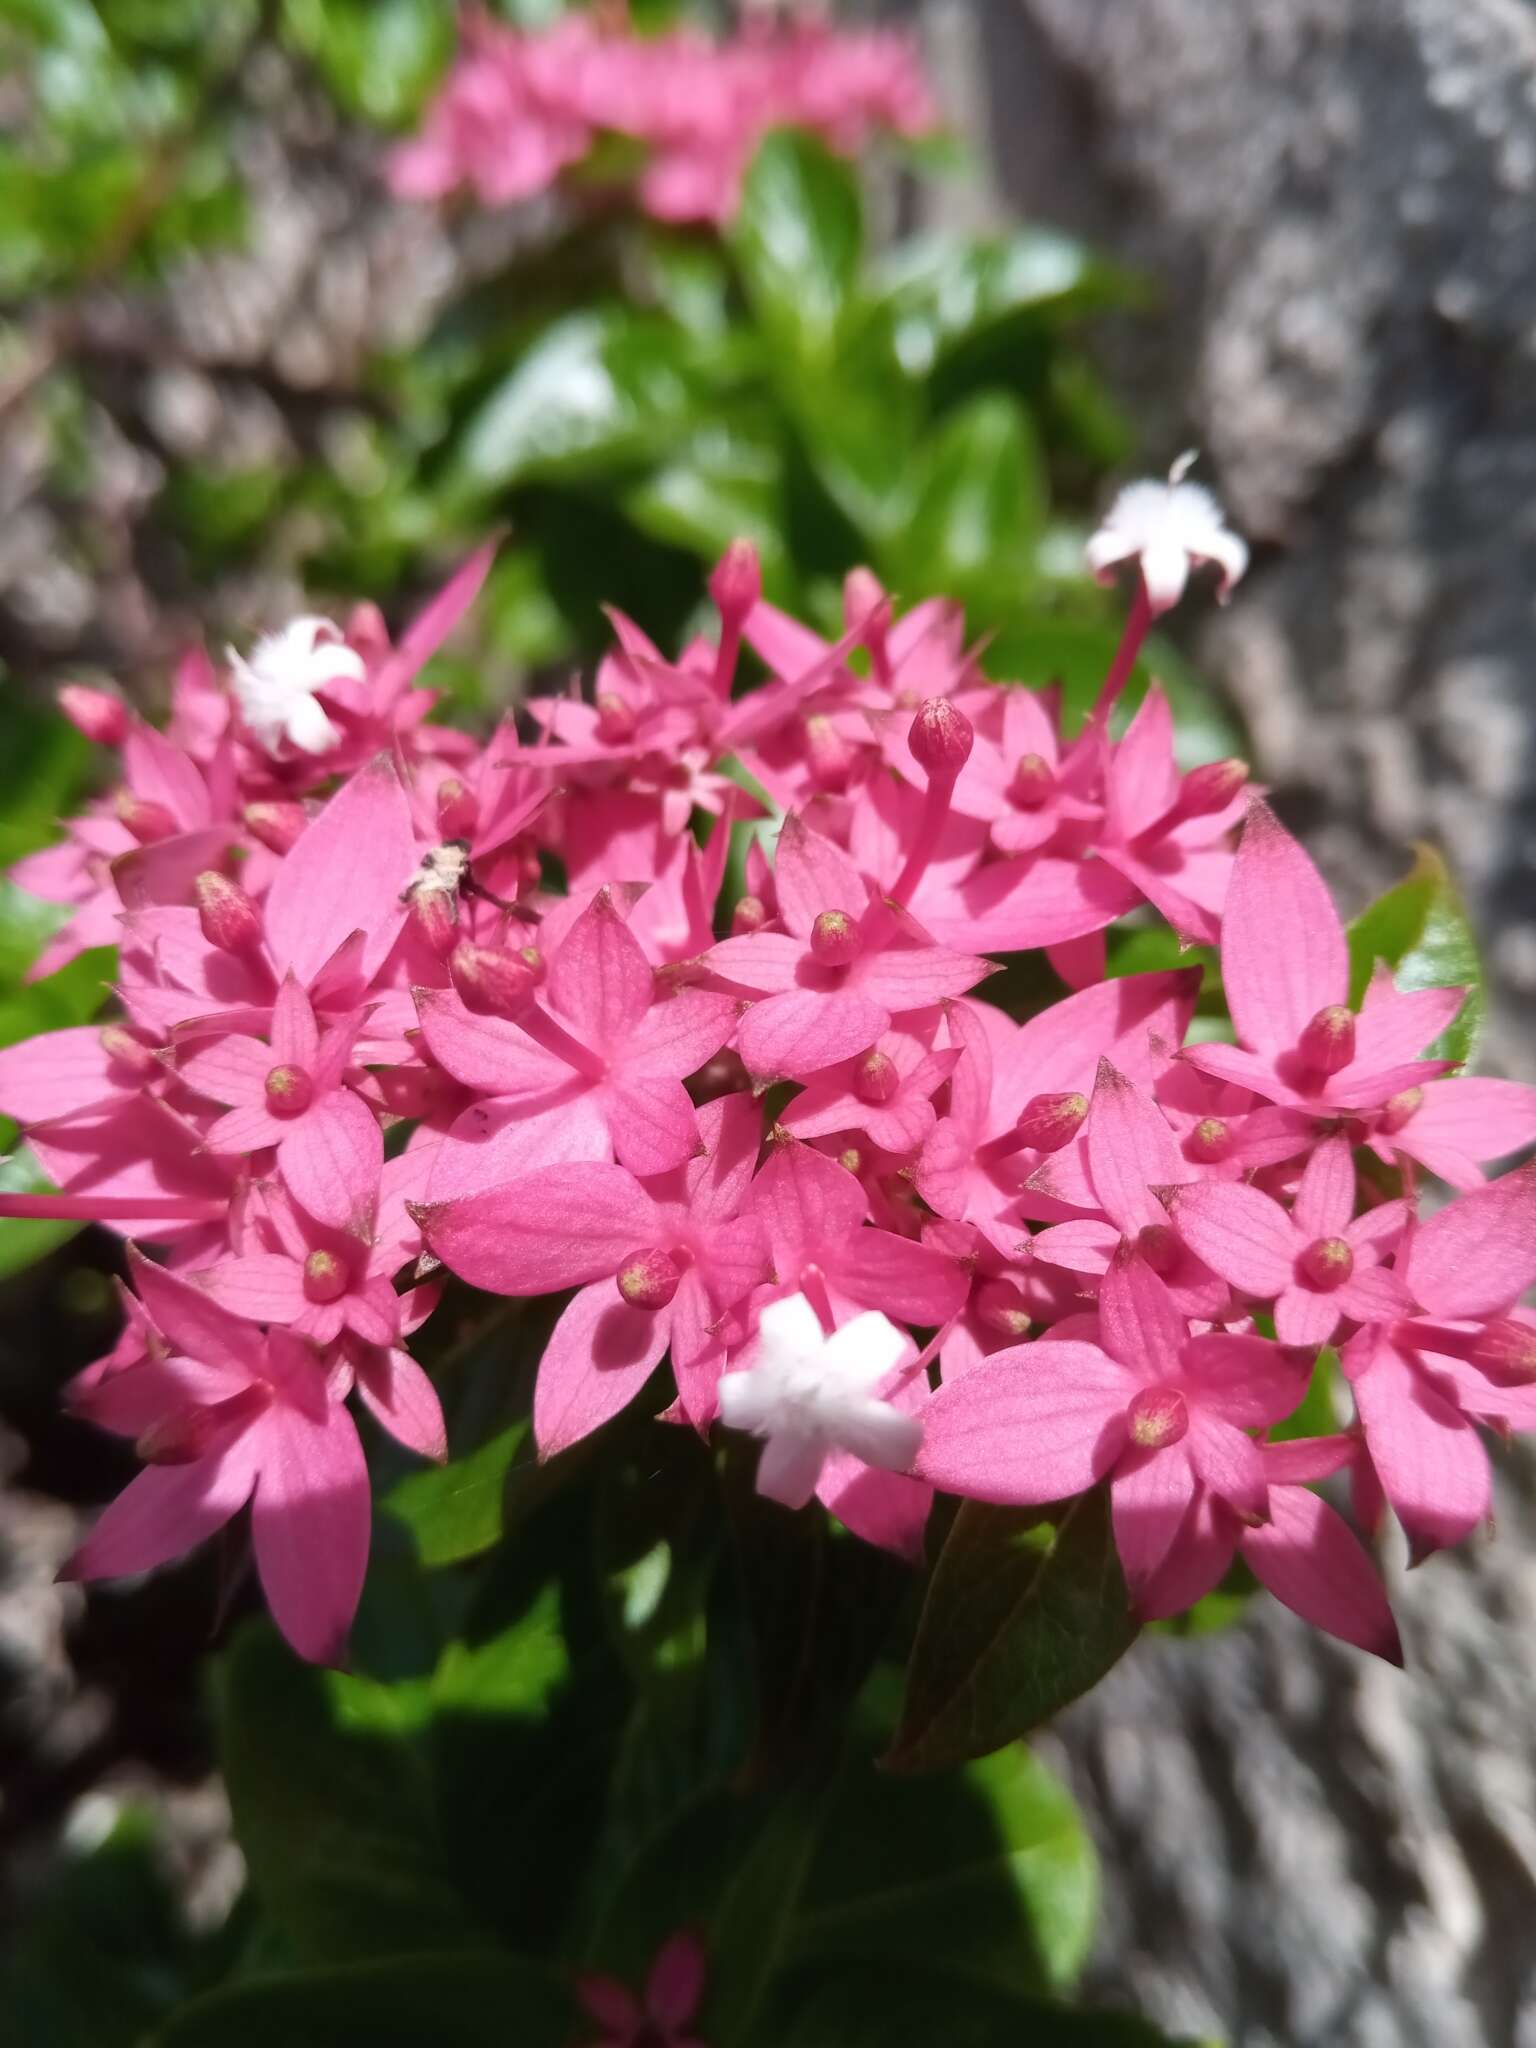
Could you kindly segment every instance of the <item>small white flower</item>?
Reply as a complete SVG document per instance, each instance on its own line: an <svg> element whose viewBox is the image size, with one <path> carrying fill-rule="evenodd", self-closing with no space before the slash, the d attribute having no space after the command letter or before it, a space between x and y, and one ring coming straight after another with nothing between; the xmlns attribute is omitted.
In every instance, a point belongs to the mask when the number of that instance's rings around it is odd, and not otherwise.
<svg viewBox="0 0 1536 2048"><path fill-rule="evenodd" d="M276 752L285 741L312 755L324 754L343 738L318 701L315 693L340 680L362 680L367 672L362 657L344 642L338 626L323 617L299 616L279 631L259 639L247 658L228 648L232 688L245 724L257 742L269 752Z"/></svg>
<svg viewBox="0 0 1536 2048"><path fill-rule="evenodd" d="M757 1475L757 1492L792 1508L804 1505L814 1493L826 1458L834 1450L847 1451L872 1466L899 1472L911 1465L921 1442L922 1423L874 1395L873 1390L911 1352L908 1338L878 1310L861 1313L828 1337L806 1296L797 1293L762 1309L750 1369L723 1374L718 1387L722 1421L766 1440Z"/></svg>
<svg viewBox="0 0 1536 2048"><path fill-rule="evenodd" d="M1224 524L1224 513L1215 496L1202 486L1183 480L1194 456L1187 455L1174 464L1166 483L1150 480L1134 482L1120 492L1098 530L1089 539L1086 550L1089 569L1100 582L1111 582L1116 567L1137 557L1154 617L1180 601L1192 567L1205 561L1215 565L1219 574L1218 596L1224 601L1247 567L1249 552L1245 542Z"/></svg>

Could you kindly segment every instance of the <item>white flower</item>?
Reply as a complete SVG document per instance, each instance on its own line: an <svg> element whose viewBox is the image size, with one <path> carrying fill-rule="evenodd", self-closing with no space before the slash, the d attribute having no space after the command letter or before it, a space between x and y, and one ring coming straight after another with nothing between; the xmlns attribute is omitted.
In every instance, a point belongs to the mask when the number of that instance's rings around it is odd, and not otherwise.
<svg viewBox="0 0 1536 2048"><path fill-rule="evenodd" d="M1250 552L1242 539L1225 526L1221 505L1204 486L1183 481L1193 456L1188 454L1175 464L1166 483L1150 480L1134 482L1120 492L1098 530L1089 539L1086 551L1089 568L1100 582L1110 581L1119 564L1137 557L1154 617L1172 607L1182 596L1192 567L1207 561L1219 571L1218 596L1224 601L1246 568Z"/></svg>
<svg viewBox="0 0 1536 2048"><path fill-rule="evenodd" d="M828 1338L806 1296L800 1293L770 1304L761 1312L750 1369L723 1374L718 1387L722 1421L766 1440L757 1475L757 1492L793 1508L804 1505L815 1491L827 1455L834 1450L848 1451L866 1463L899 1473L909 1467L921 1443L921 1422L874 1395L873 1390L911 1352L909 1339L879 1311L862 1312Z"/></svg>
<svg viewBox="0 0 1536 2048"><path fill-rule="evenodd" d="M230 647L231 685L244 722L257 742L269 752L276 752L286 740L310 755L324 754L343 738L318 701L315 693L338 680L362 680L367 672L362 657L346 644L334 623L322 617L300 616L279 631L259 640L245 659Z"/></svg>

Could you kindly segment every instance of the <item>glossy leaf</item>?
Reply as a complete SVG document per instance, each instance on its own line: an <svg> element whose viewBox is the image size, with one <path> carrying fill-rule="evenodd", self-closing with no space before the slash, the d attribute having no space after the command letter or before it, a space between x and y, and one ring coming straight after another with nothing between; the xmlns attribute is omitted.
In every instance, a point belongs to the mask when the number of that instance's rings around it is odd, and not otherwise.
<svg viewBox="0 0 1536 2048"><path fill-rule="evenodd" d="M902 588L971 598L979 594L1012 603L1032 577L1034 547L1047 513L1045 476L1033 429L1019 404L1004 393L983 394L944 419L918 456L919 467L894 557L893 573Z"/></svg>
<svg viewBox="0 0 1536 2048"><path fill-rule="evenodd" d="M1137 1634L1114 1547L1104 1495L1094 1491L1056 1511L1019 1510L964 1501L933 1569L908 1670L901 1720L885 1767L903 1773L942 1770L989 1753L1038 1726L1098 1681L1130 1646Z"/></svg>
<svg viewBox="0 0 1536 2048"><path fill-rule="evenodd" d="M331 93L346 112L386 126L397 126L409 120L419 109L452 50L454 35L454 8L444 0L283 0L282 32L293 47L314 62Z"/></svg>
<svg viewBox="0 0 1536 2048"><path fill-rule="evenodd" d="M441 1466L416 1471L397 1483L383 1499L384 1510L410 1530L420 1563L432 1567L456 1564L489 1550L502 1537L505 1493L512 1465L528 1436L529 1425L525 1418L498 1432L476 1451Z"/></svg>
<svg viewBox="0 0 1536 2048"><path fill-rule="evenodd" d="M765 138L748 170L732 239L745 288L758 321L771 338L807 366L829 357L854 294L861 256L863 232L859 195L854 170L809 136L781 131Z"/></svg>
<svg viewBox="0 0 1536 2048"><path fill-rule="evenodd" d="M1464 986L1470 991L1460 1013L1427 1053L1467 1062L1475 1051L1485 1008L1483 973L1475 937L1462 898L1439 853L1426 844L1417 849L1414 866L1403 880L1369 906L1348 927L1352 1004L1359 1005L1377 959L1388 963L1399 988L1406 991L1433 987Z"/></svg>

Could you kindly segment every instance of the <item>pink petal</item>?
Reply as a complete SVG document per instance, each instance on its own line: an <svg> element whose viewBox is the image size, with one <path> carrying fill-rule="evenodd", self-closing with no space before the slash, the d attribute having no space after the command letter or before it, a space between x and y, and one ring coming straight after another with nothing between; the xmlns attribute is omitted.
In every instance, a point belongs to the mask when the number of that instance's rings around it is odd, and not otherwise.
<svg viewBox="0 0 1536 2048"><path fill-rule="evenodd" d="M0 1050L0 1107L26 1125L73 1116L143 1085L107 1055L98 1027L86 1026L43 1034Z"/></svg>
<svg viewBox="0 0 1536 2048"><path fill-rule="evenodd" d="M988 954L1024 950L1075 940L1102 929L1137 906L1140 892L1103 862L1026 857L985 866L953 892L953 906L919 892L912 907L936 940Z"/></svg>
<svg viewBox="0 0 1536 2048"><path fill-rule="evenodd" d="M1295 1228L1306 1241L1342 1235L1354 1216L1356 1181L1353 1153L1348 1141L1341 1136L1325 1140L1311 1153L1298 1185L1292 1211Z"/></svg>
<svg viewBox="0 0 1536 2048"><path fill-rule="evenodd" d="M1340 1639L1400 1665L1403 1660L1400 1641L1383 1586L1365 1550L1340 1516L1306 1488L1282 1485L1271 1492L1269 1524L1244 1531L1240 1542L1245 1561L1270 1592L1296 1614Z"/></svg>
<svg viewBox="0 0 1536 2048"><path fill-rule="evenodd" d="M1296 1091L1279 1078L1269 1055L1214 1042L1185 1047L1180 1057L1198 1071L1214 1079L1247 1089L1277 1103L1287 1104L1301 1100Z"/></svg>
<svg viewBox="0 0 1536 2048"><path fill-rule="evenodd" d="M1536 1088L1510 1081L1470 1077L1452 1077L1424 1084L1422 1105L1394 1137L1386 1140L1420 1160L1429 1170L1458 1188L1473 1189L1482 1186L1481 1162L1503 1157L1536 1141Z"/></svg>
<svg viewBox="0 0 1536 2048"><path fill-rule="evenodd" d="M993 963L979 957L934 946L890 946L861 957L849 972L849 990L870 1001L884 1005L898 1015L925 1007L963 994L996 970Z"/></svg>
<svg viewBox="0 0 1536 2048"><path fill-rule="evenodd" d="M152 845L136 847L118 856L111 864L112 881L124 909L132 913L153 906L185 905L191 896L195 877L204 870L221 868L228 848L238 835L236 826L230 824L181 833Z"/></svg>
<svg viewBox="0 0 1536 2048"><path fill-rule="evenodd" d="M388 756L381 755L358 772L332 797L279 866L264 905L268 947L278 965L307 985L353 930L363 930L366 940L361 971L366 982L386 959L407 915L401 896L419 861L407 801Z"/></svg>
<svg viewBox="0 0 1536 2048"><path fill-rule="evenodd" d="M428 1201L441 1202L498 1188L546 1166L612 1160L612 1146L607 1119L596 1091L576 1087L541 1110L494 1102L475 1103L456 1118L436 1149L429 1180Z"/></svg>
<svg viewBox="0 0 1536 2048"><path fill-rule="evenodd" d="M631 1990L617 1979L604 1974L583 1973L574 1980L576 1997L586 2013L598 2024L610 2029L622 2039L627 2039L643 2023L645 2016L639 2000ZM599 2048L612 2048L612 2044L599 2044Z"/></svg>
<svg viewBox="0 0 1536 2048"><path fill-rule="evenodd" d="M550 1337L538 1369L533 1406L534 1435L541 1456L551 1456L577 1442L617 1414L639 1393L668 1345L669 1319L666 1314L631 1308L624 1302L612 1278L603 1278L581 1289L563 1312Z"/></svg>
<svg viewBox="0 0 1536 2048"><path fill-rule="evenodd" d="M371 1218L383 1162L383 1138L377 1119L367 1105L348 1089L338 1089L318 1099L304 1115L292 1121L278 1146L278 1165L290 1195L317 1221L343 1231Z"/></svg>
<svg viewBox="0 0 1536 2048"><path fill-rule="evenodd" d="M439 1463L447 1458L446 1430L440 1402L431 1380L409 1353L396 1346L366 1350L356 1363L356 1385L359 1396L380 1423L401 1445Z"/></svg>
<svg viewBox="0 0 1536 2048"><path fill-rule="evenodd" d="M1230 1012L1240 1040L1255 1051L1284 1050L1295 1047L1305 1026L1320 1009L1348 1001L1349 969L1344 932L1328 891L1312 862L1264 803L1256 799L1250 807L1228 890L1221 930L1223 977Z"/></svg>
<svg viewBox="0 0 1536 2048"><path fill-rule="evenodd" d="M241 1385L260 1375L264 1352L259 1338L249 1325L214 1303L205 1291L130 1250L129 1265L133 1288L151 1323L175 1350L196 1361L238 1375Z"/></svg>
<svg viewBox="0 0 1536 2048"><path fill-rule="evenodd" d="M1380 1265L1357 1267L1350 1280L1337 1290L1337 1299L1342 1313L1360 1322L1384 1322L1410 1314L1413 1303L1406 1288L1394 1272Z"/></svg>
<svg viewBox="0 0 1536 2048"><path fill-rule="evenodd" d="M135 797L165 805L185 831L211 823L208 793L202 774L183 750L156 729L137 721L128 732L123 747L124 778Z"/></svg>
<svg viewBox="0 0 1536 2048"><path fill-rule="evenodd" d="M1029 1241L1036 1258L1069 1271L1090 1274L1105 1274L1121 1240L1119 1231L1111 1224L1084 1218L1051 1226L1035 1234Z"/></svg>
<svg viewBox="0 0 1536 2048"><path fill-rule="evenodd" d="M302 1266L290 1257L268 1253L256 1253L225 1259L197 1274L197 1282L217 1304L236 1315L254 1322L289 1324L302 1315L307 1305Z"/></svg>
<svg viewBox="0 0 1536 2048"><path fill-rule="evenodd" d="M1289 1217L1271 1198L1243 1182L1205 1182L1179 1187L1170 1211L1181 1239L1208 1267L1241 1291L1259 1300L1271 1299L1294 1280L1295 1261L1302 1245Z"/></svg>
<svg viewBox="0 0 1536 2048"><path fill-rule="evenodd" d="M696 1931L687 1928L671 1936L659 1951L647 1979L644 2004L649 2018L664 2029L678 2029L694 2020L703 2001L706 1970L705 1946Z"/></svg>
<svg viewBox="0 0 1536 2048"><path fill-rule="evenodd" d="M1136 837L1170 809L1177 791L1178 773L1174 760L1172 718L1167 699L1158 688L1150 689L1112 754L1107 783L1107 817L1118 838L1128 841Z"/></svg>
<svg viewBox="0 0 1536 2048"><path fill-rule="evenodd" d="M920 1480L874 1467L848 1453L834 1452L825 1460L816 1488L817 1497L854 1535L915 1565L922 1561L924 1532L932 1506L933 1488Z"/></svg>
<svg viewBox="0 0 1536 2048"><path fill-rule="evenodd" d="M407 627L398 644L369 679L370 691L384 701L413 681L420 670L443 643L473 603L494 560L497 544L494 540L477 548Z"/></svg>
<svg viewBox="0 0 1536 2048"><path fill-rule="evenodd" d="M1142 1588L1137 1609L1144 1620L1164 1619L1185 1611L1217 1586L1229 1568L1236 1551L1241 1524L1232 1510L1202 1490L1196 1495L1162 1567Z"/></svg>
<svg viewBox="0 0 1536 2048"><path fill-rule="evenodd" d="M652 1005L636 1027L614 1048L625 1076L682 1080L697 1072L730 1038L736 1026L737 1005L731 998L702 991L687 991Z"/></svg>
<svg viewBox="0 0 1536 2048"><path fill-rule="evenodd" d="M766 994L792 992L800 988L800 977L811 961L804 940L787 934L764 931L727 939L716 945L704 956L705 964L722 979L741 989Z"/></svg>
<svg viewBox="0 0 1536 2048"><path fill-rule="evenodd" d="M698 1122L705 1156L689 1164L686 1177L689 1205L697 1221L721 1221L735 1216L746 1200L757 1165L763 1130L763 1111L757 1100L748 1093L739 1093L715 1099L698 1110Z"/></svg>
<svg viewBox="0 0 1536 2048"><path fill-rule="evenodd" d="M799 988L793 992L770 996L749 1008L739 1023L737 1043L744 1063L754 1076L799 1078L867 1050L890 1025L890 1013L880 1005L858 995L821 993Z"/></svg>
<svg viewBox="0 0 1536 2048"><path fill-rule="evenodd" d="M1113 1259L1098 1295L1102 1347L1139 1381L1151 1384L1176 1381L1180 1377L1182 1352L1188 1337L1187 1323L1176 1307L1164 1283L1130 1247L1124 1247Z"/></svg>
<svg viewBox="0 0 1536 2048"><path fill-rule="evenodd" d="M431 1205L420 1217L425 1240L450 1269L471 1283L496 1294L541 1295L615 1274L629 1252L654 1241L657 1227L655 1205L633 1176L618 1165L592 1162L549 1166L485 1192Z"/></svg>
<svg viewBox="0 0 1536 2048"><path fill-rule="evenodd" d="M1461 1318L1500 1312L1511 1305L1536 1279L1536 1164L1530 1164L1449 1203L1411 1234L1403 1262L1405 1279L1414 1298L1431 1314Z"/></svg>
<svg viewBox="0 0 1536 2048"><path fill-rule="evenodd" d="M1186 1389L1196 1396L1202 1409L1241 1428L1263 1428L1278 1422L1295 1410L1306 1390L1308 1367L1288 1357L1282 1348L1260 1337L1216 1332L1195 1337L1185 1346L1182 1358Z"/></svg>
<svg viewBox="0 0 1536 2048"><path fill-rule="evenodd" d="M1354 1064L1367 1071L1384 1070L1415 1059L1451 1024L1462 1007L1467 993L1464 988L1442 987L1398 991L1389 966L1378 961L1357 1019Z"/></svg>
<svg viewBox="0 0 1536 2048"><path fill-rule="evenodd" d="M854 1300L882 1310L896 1320L937 1327L959 1313L969 1291L970 1279L957 1260L929 1247L889 1232L865 1227L826 1241L819 1251L819 1261L831 1282ZM819 1248L813 1243L807 1248L817 1257Z"/></svg>
<svg viewBox="0 0 1536 2048"><path fill-rule="evenodd" d="M279 1061L272 1048L257 1039L232 1033L193 1055L179 1059L177 1070L182 1080L197 1094L230 1106L265 1108L265 1077Z"/></svg>
<svg viewBox="0 0 1536 2048"><path fill-rule="evenodd" d="M1004 1504L1035 1505L1066 1498L1096 1483L1115 1463L1125 1446L1125 1408L1138 1382L1092 1344L1046 1340L997 1352L956 1381L940 1386L923 1411L924 1438L913 1471L943 1491Z"/></svg>
<svg viewBox="0 0 1536 2048"><path fill-rule="evenodd" d="M254 1474L242 1441L222 1456L187 1464L146 1466L101 1514L87 1538L65 1566L60 1576L79 1580L137 1575L180 1557L223 1526L249 1498Z"/></svg>
<svg viewBox="0 0 1536 2048"><path fill-rule="evenodd" d="M600 889L555 952L548 971L547 992L554 1007L575 1027L583 1042L598 1050L619 1052L650 1006L653 989L653 974L640 946L620 916L609 891Z"/></svg>
<svg viewBox="0 0 1536 2048"><path fill-rule="evenodd" d="M1192 1465L1205 1487L1232 1507L1247 1520L1265 1514L1267 1491L1263 1461L1255 1441L1230 1424L1198 1407L1190 1412L1190 1428L1185 1444Z"/></svg>
<svg viewBox="0 0 1536 2048"><path fill-rule="evenodd" d="M292 1119L278 1119L261 1104L251 1104L231 1110L212 1124L204 1137L210 1152L225 1155L256 1152L281 1143L294 1129Z"/></svg>
<svg viewBox="0 0 1536 2048"><path fill-rule="evenodd" d="M1089 1115L1083 1134L1086 1164L1101 1207L1124 1234L1167 1221L1165 1213L1150 1188L1180 1182L1188 1171L1171 1128L1155 1101L1132 1085L1107 1059L1101 1060Z"/></svg>
<svg viewBox="0 0 1536 2048"><path fill-rule="evenodd" d="M842 849L818 833L809 830L797 814L791 813L785 820L779 836L774 868L779 911L788 930L799 938L807 937L818 914L828 910L842 910L857 921L865 910L869 892L858 869Z"/></svg>
<svg viewBox="0 0 1536 2048"><path fill-rule="evenodd" d="M534 1043L517 1025L505 1019L470 1012L453 991L420 989L415 994L425 1044L440 1067L470 1088L511 1101L539 1099L568 1084L572 1073L566 1062Z"/></svg>
<svg viewBox="0 0 1536 2048"><path fill-rule="evenodd" d="M868 1197L857 1178L821 1152L794 1140L776 1144L752 1188L752 1211L768 1232L773 1259L785 1281L808 1259L819 1258L827 1249L838 1247L860 1228L868 1212Z"/></svg>
<svg viewBox="0 0 1536 2048"><path fill-rule="evenodd" d="M291 972L283 980L273 1005L271 1037L271 1065L290 1064L310 1070L314 1067L319 1048L319 1031L310 997Z"/></svg>
<svg viewBox="0 0 1536 2048"><path fill-rule="evenodd" d="M1328 1342L1336 1330L1343 1310L1338 1291L1322 1291L1303 1283L1293 1281L1279 1293L1275 1301L1274 1314L1276 1336L1283 1345L1312 1349Z"/></svg>
<svg viewBox="0 0 1536 2048"><path fill-rule="evenodd" d="M1415 1561L1464 1539L1491 1511L1491 1481L1486 1453L1473 1428L1430 1384L1428 1378L1388 1344L1377 1343L1367 1368L1352 1380L1354 1397L1375 1472L1407 1535Z"/></svg>
<svg viewBox="0 0 1536 2048"><path fill-rule="evenodd" d="M665 1173L679 1166L699 1148L700 1138L693 1104L681 1080L634 1077L621 1073L607 1083L603 1091L615 1153L620 1163L641 1177Z"/></svg>
<svg viewBox="0 0 1536 2048"><path fill-rule="evenodd" d="M371 1529L371 1501L366 1463L351 1415L339 1403L326 1406L322 1420L284 1401L270 1410L260 1427L261 1461L252 1510L252 1536L257 1569L273 1620L298 1654L316 1663L341 1663L366 1572Z"/></svg>
<svg viewBox="0 0 1536 2048"><path fill-rule="evenodd" d="M1178 1535L1195 1494L1195 1480L1183 1443L1160 1450L1131 1449L1119 1460L1111 1480L1111 1515L1115 1542L1134 1607L1142 1591L1164 1563Z"/></svg>

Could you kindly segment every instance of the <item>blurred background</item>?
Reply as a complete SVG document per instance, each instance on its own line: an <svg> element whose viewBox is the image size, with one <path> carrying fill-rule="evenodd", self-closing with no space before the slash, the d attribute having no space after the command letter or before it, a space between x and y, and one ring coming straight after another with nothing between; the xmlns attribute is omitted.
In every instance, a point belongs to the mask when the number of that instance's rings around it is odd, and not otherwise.
<svg viewBox="0 0 1536 2048"><path fill-rule="evenodd" d="M959 595L997 673L1092 690L1114 638L1113 610L1078 574L1080 536L1115 482L1194 448L1256 556L1237 602L1155 647L1193 759L1246 751L1353 911L1407 868L1413 839L1433 839L1461 878L1483 937L1492 998L1486 1065L1536 1079L1536 771L1529 737L1536 581L1536 13L1515 0L933 0L836 10L840 20L900 20L917 34L945 133L889 143L854 176L814 146L773 153L725 234L639 221L612 197L625 166L499 207L396 199L383 171L452 61L460 10L431 0L0 0L0 852L19 857L88 784L87 747L48 710L59 682L110 680L151 711L189 641L242 645L296 612L376 601L396 627L487 530L510 530L484 600L435 678L465 717L484 717L591 661L612 600L673 641L700 602L703 569L738 532L759 543L771 596L830 624L845 571L867 561L904 597ZM1410 1672L1377 1669L1263 1602L1214 1638L1151 1637L1045 1740L1086 1806L1105 1859L1105 1912L1089 1990L1133 2003L1170 2030L1245 2044L1536 2045L1529 1925L1536 1899L1536 1513L1512 1455L1497 1537L1396 1582ZM217 1559L87 1602L52 1576L123 1471L117 1450L57 1416L58 1384L112 1338L111 1243L48 1244L6 1225L0 1262L0 1909L27 1914L16 1977L45 2044L134 2039L112 2026L154 2006L156 1971L212 1972L240 1874L211 1765L200 1656L219 1623ZM101 957L24 987L51 915L13 890L0 897L0 1033L6 1041L89 1015L101 992ZM114 2021L82 2014L57 1988L64 1911L94 1939ZM559 0L506 0L503 16L542 24Z"/></svg>

